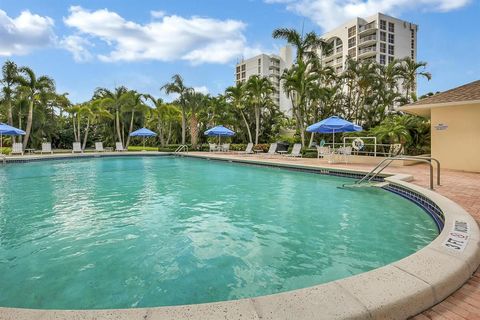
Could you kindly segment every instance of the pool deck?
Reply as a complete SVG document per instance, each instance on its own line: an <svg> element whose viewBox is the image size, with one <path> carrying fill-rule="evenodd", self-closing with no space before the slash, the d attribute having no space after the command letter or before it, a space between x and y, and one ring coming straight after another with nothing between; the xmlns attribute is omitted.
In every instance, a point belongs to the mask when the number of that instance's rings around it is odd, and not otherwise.
<svg viewBox="0 0 480 320"><path fill-rule="evenodd" d="M480 272L475 270L480 259L478 252L480 238L477 224L463 209L467 211L476 221L480 221L480 174L447 170L442 170L442 186L435 186L435 192L427 190L429 181L427 165L415 165L406 167L389 167L385 173L397 174L394 183L407 186L432 198L448 212L445 228L449 228L455 218L462 219L475 224L468 246L462 254L446 252L442 245L445 239L441 236L433 241L432 244L413 255L387 266L359 275L317 286L269 296L216 303L186 306L119 310L73 311L58 311L0 308L0 319L205 319L332 319L336 318L361 319L403 319L402 314L411 316L422 310L429 309L417 315L412 319L480 319ZM332 164L320 159L291 159L283 157L245 156L233 154L226 154L191 152L189 156L205 157L236 161L275 163L279 165L290 165L341 170L369 171L373 166L357 164ZM146 152L129 152L128 155L160 155L164 153ZM38 155L9 158L25 160L38 158ZM468 281L451 295L453 285L457 288L468 279ZM445 196L463 207L462 208L437 194ZM55 158L62 155L54 155L41 158ZM412 179L413 185L402 181ZM418 266L429 266L428 271ZM103 155L119 155L117 153ZM64 156L71 157L71 153Z"/></svg>

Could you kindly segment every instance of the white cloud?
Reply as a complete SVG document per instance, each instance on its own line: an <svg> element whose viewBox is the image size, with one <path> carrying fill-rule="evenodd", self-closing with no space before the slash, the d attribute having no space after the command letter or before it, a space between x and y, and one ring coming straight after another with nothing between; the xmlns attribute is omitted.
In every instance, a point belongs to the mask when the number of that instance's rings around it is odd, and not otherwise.
<svg viewBox="0 0 480 320"><path fill-rule="evenodd" d="M365 17L380 12L388 14L397 15L405 11L412 10L424 10L445 12L460 8L468 4L472 0L265 0L266 3L281 3L286 5L287 9L300 15L307 17L316 23L325 30L333 29L348 20L357 17Z"/></svg>
<svg viewBox="0 0 480 320"><path fill-rule="evenodd" d="M23 55L28 53L37 48L46 47L55 43L55 35L53 31L54 21L50 17L33 14L29 11L22 11L18 17L14 18L9 17L6 12L0 9L0 56Z"/></svg>
<svg viewBox="0 0 480 320"><path fill-rule="evenodd" d="M165 16L166 14L166 12L164 11L157 11L151 10L153 11L150 11L152 17L155 18L161 18Z"/></svg>
<svg viewBox="0 0 480 320"><path fill-rule="evenodd" d="M69 51L73 54L74 60L77 62L83 62L91 60L93 56L87 48L94 45L85 38L83 38L77 35L71 35L64 38L60 41L60 46Z"/></svg>
<svg viewBox="0 0 480 320"><path fill-rule="evenodd" d="M246 26L243 22L235 20L221 20L199 17L186 18L175 15L166 15L162 12L152 11L151 15L155 18L151 23L141 24L126 20L118 14L107 9L89 11L78 6L71 6L70 15L63 19L66 25L75 28L78 34L91 39L99 39L112 48L110 52L97 55L98 59L107 62L149 60L169 61L186 60L193 64L210 63L226 63L252 49L248 47L243 32Z"/></svg>
<svg viewBox="0 0 480 320"><path fill-rule="evenodd" d="M195 92L197 92L207 95L205 94L209 94L209 89L205 86L194 86L193 88Z"/></svg>

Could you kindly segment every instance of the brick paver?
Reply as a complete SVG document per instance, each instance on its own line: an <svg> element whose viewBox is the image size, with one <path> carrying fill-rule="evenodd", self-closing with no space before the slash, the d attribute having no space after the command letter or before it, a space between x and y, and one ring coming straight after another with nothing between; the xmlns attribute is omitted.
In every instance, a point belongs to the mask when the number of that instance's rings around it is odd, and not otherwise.
<svg viewBox="0 0 480 320"><path fill-rule="evenodd" d="M415 320L440 319L438 320L480 320L480 272L478 269L473 277L463 286L453 294L442 302L418 315L413 318ZM460 205L474 217L480 223L480 174L478 173L456 171L441 169L441 186L435 186L435 191L454 201ZM280 157L273 157L268 161L277 162L286 162L310 165L317 165L323 167L351 169L368 171L372 169L373 165L351 164L346 164L340 163L334 164L330 164L326 161L321 159L288 159ZM384 172L411 174L414 178L413 183L425 187L429 187L429 174L427 165L423 164L403 167L390 167ZM214 156L247 159L261 159L257 156L244 156L228 154L216 154ZM208 153L195 153L201 155L213 155ZM261 157L262 161L267 158Z"/></svg>

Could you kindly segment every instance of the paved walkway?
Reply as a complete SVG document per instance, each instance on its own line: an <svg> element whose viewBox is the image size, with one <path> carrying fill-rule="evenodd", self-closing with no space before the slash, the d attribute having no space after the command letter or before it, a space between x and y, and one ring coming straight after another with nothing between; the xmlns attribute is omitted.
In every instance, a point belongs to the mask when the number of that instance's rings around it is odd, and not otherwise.
<svg viewBox="0 0 480 320"><path fill-rule="evenodd" d="M438 320L480 320L480 268L467 283L453 294L442 302L412 319L416 320L425 320L429 319ZM435 186L436 191L459 204L465 209L480 223L480 173L463 172L441 169L441 186ZM352 169L367 171L372 169L373 165L351 164L330 164L326 161L321 159L288 159L280 157L273 157L268 161L277 162L285 162L333 168ZM389 173L401 173L413 175L414 179L412 183L428 188L429 186L429 173L428 166L423 164L401 167L389 167L385 171ZM214 156L247 159L266 159L268 158L257 156L246 156L218 154ZM200 155L213 155L210 153L194 153Z"/></svg>

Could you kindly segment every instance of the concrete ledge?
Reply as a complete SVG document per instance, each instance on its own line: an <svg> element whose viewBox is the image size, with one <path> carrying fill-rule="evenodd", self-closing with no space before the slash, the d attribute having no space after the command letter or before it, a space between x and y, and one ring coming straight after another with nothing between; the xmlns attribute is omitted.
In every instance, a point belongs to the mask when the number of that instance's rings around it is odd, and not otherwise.
<svg viewBox="0 0 480 320"><path fill-rule="evenodd" d="M17 320L32 319L163 319L309 319L405 319L421 312L439 302L455 291L469 279L480 263L480 231L476 222L467 212L454 202L434 192L406 182L412 176L404 175L385 177L386 182L407 188L428 198L440 207L445 216L445 226L438 237L423 249L403 259L386 266L364 273L317 286L260 297L214 303L181 306L150 308L102 310L37 310L13 308L0 308L0 319L13 319ZM468 225L468 241L461 250L449 249L445 244L458 222ZM318 166L299 165L291 161L278 162L274 165L321 170ZM232 161L255 164L269 164L268 160L245 159L245 160L232 159ZM165 153L129 153L104 154L109 156L140 155L165 155ZM354 173L363 173L355 170L334 170ZM216 158L212 157L200 156L204 158ZM55 154L51 159L58 158Z"/></svg>

